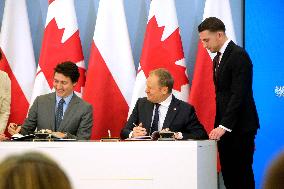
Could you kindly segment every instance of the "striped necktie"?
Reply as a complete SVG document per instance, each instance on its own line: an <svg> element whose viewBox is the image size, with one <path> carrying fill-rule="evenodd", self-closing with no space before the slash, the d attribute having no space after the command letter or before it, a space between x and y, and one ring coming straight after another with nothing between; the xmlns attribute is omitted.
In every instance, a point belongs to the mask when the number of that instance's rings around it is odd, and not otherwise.
<svg viewBox="0 0 284 189"><path fill-rule="evenodd" d="M57 107L56 114L56 120L55 127L55 131L57 131L61 123L63 116L63 105L65 102L63 98L61 99L60 100Z"/></svg>

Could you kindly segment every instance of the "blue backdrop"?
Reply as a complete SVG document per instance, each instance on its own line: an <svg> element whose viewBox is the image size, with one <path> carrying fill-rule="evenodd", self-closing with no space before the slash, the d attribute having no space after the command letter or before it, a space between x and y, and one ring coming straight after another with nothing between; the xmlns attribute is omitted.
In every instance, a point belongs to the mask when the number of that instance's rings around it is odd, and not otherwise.
<svg viewBox="0 0 284 189"><path fill-rule="evenodd" d="M284 56L281 48L284 43L283 32L284 34L284 4L283 0L271 0L268 2L264 0L245 0L245 47L250 55L254 65L254 95L256 102L260 119L261 129L260 129L256 139L256 152L254 158L254 167L257 184L257 188L259 188L263 180L265 171L271 160L283 149L284 139L284 130L283 126L284 120Z"/></svg>

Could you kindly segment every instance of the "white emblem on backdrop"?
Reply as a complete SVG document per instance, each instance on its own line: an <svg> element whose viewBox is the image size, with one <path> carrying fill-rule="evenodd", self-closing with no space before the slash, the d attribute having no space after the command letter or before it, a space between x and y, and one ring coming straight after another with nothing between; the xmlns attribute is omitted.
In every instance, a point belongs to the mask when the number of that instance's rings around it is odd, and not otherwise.
<svg viewBox="0 0 284 189"><path fill-rule="evenodd" d="M277 97L284 97L284 86L276 86L275 89L275 93Z"/></svg>

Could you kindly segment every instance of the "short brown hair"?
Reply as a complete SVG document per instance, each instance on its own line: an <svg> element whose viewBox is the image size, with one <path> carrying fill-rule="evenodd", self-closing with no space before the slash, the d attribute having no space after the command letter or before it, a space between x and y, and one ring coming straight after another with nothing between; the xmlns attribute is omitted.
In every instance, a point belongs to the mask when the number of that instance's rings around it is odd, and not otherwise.
<svg viewBox="0 0 284 189"><path fill-rule="evenodd" d="M149 74L150 75L156 75L159 79L159 85L162 87L168 87L168 93L171 93L173 88L174 82L174 80L169 71L163 68L159 68L159 69L152 70Z"/></svg>
<svg viewBox="0 0 284 189"><path fill-rule="evenodd" d="M211 32L214 32L221 31L225 32L225 26L223 22L219 19L215 17L209 17L205 19L198 27L198 31L199 33L203 31L208 30Z"/></svg>
<svg viewBox="0 0 284 189"><path fill-rule="evenodd" d="M58 188L63 189L71 189L71 185L66 175L57 164L57 163L52 160L44 155L39 153L33 152L29 152L21 155L15 155L7 157L0 165L0 189L54 189Z"/></svg>

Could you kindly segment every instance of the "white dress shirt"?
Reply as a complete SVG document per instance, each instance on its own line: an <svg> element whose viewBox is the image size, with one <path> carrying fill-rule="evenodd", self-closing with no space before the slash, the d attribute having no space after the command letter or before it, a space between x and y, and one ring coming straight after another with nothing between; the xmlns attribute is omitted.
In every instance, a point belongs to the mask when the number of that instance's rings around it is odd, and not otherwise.
<svg viewBox="0 0 284 189"><path fill-rule="evenodd" d="M73 91L70 95L62 99L64 99L65 102L63 104L63 111L62 120L64 116L64 114L65 112L68 107L69 104L73 96ZM60 97L56 95L56 101L55 112L56 112L58 105L59 101L63 98L61 97Z"/></svg>
<svg viewBox="0 0 284 189"><path fill-rule="evenodd" d="M172 100L172 95L173 94L169 95L169 97L160 103L158 104L160 104L158 112L159 114L158 129L158 131L161 131L167 114L168 109ZM151 126L154 118L154 115L156 107L156 105L153 110L152 119Z"/></svg>

